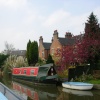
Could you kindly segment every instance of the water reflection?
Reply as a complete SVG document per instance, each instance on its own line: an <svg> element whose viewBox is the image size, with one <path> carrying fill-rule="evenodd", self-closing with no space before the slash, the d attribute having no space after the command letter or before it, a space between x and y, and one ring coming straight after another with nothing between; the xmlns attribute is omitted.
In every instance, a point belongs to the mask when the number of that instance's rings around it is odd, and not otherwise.
<svg viewBox="0 0 100 100"><path fill-rule="evenodd" d="M73 90L72 90L60 87L52 86L48 86L46 87L42 86L40 87L36 86L30 87L20 83L14 81L12 82L10 78L10 80L7 78L3 77L0 81L13 91L18 95L23 97L26 100L100 100L100 90L83 91Z"/></svg>
<svg viewBox="0 0 100 100"><path fill-rule="evenodd" d="M62 91L63 91L62 96L62 100L100 100L100 90L84 91L74 90L63 88Z"/></svg>
<svg viewBox="0 0 100 100"><path fill-rule="evenodd" d="M80 90L75 90L64 88L63 87L62 91L68 93L69 94L73 94L79 96L93 96L93 93L90 91L80 91L82 90L78 91Z"/></svg>
<svg viewBox="0 0 100 100"><path fill-rule="evenodd" d="M27 87L27 86L13 81L12 84L12 86L15 93L16 91L17 95L24 96L22 97L26 100L56 100L58 96L57 86L56 88L56 86L50 87L52 86L47 87L41 86L43 87L37 87L35 86L34 88L30 87Z"/></svg>

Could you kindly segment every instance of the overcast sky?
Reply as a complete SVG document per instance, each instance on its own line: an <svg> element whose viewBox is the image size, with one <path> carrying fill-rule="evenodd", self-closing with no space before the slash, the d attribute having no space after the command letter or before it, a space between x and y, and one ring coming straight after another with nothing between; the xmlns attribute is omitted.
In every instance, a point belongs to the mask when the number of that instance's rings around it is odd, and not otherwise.
<svg viewBox="0 0 100 100"><path fill-rule="evenodd" d="M0 52L4 50L5 48L5 44L6 40L9 44L14 44L12 45L16 48L14 49L25 50L26 50L27 44L29 40L34 41L34 40L38 42L40 36L43 36L43 41L46 42L51 42L54 30L58 30L60 38L65 36L65 32L70 32L74 35L77 35L84 32L85 23L87 20L91 12L94 12L95 16L96 14L99 21L100 19L100 0L0 0Z"/></svg>

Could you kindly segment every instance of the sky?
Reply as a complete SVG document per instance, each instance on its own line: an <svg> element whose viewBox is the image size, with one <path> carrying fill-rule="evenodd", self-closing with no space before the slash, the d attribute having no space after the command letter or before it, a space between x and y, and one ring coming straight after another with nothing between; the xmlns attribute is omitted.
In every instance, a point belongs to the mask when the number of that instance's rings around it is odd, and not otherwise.
<svg viewBox="0 0 100 100"><path fill-rule="evenodd" d="M39 39L41 35L43 38L43 42L51 42L51 40L53 36L54 30L57 30L59 34L59 37L64 37L66 32L70 32L74 35L79 35L80 33L84 33L85 23L87 22L88 18L92 11L93 12L95 16L96 14L99 24L100 22L100 0L0 0L0 52L1 52L6 49L5 47L5 43L12 44L16 50L26 50L27 44L29 40L39 42Z"/></svg>

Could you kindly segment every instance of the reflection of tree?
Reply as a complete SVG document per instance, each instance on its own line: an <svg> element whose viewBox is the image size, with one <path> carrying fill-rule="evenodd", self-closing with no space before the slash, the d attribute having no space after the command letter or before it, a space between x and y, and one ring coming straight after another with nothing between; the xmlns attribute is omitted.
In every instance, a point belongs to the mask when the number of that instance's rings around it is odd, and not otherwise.
<svg viewBox="0 0 100 100"><path fill-rule="evenodd" d="M58 89L60 93L56 100L70 100L69 97L70 94L66 93L62 91L62 87L58 87ZM70 99L73 100L75 99ZM77 100L77 99L76 98L76 100Z"/></svg>
<svg viewBox="0 0 100 100"><path fill-rule="evenodd" d="M56 100L56 97L52 97L47 94L47 96L48 100Z"/></svg>
<svg viewBox="0 0 100 100"><path fill-rule="evenodd" d="M32 99L31 99L28 95L27 100L34 100Z"/></svg>
<svg viewBox="0 0 100 100"><path fill-rule="evenodd" d="M3 74L2 83L8 87L8 88L12 88L11 82L12 82L11 78L12 77L7 74Z"/></svg>

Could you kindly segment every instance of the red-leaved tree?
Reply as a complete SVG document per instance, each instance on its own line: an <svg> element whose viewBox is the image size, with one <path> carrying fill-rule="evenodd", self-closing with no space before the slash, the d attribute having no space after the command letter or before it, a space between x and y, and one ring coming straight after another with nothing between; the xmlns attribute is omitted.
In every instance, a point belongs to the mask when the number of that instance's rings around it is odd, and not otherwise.
<svg viewBox="0 0 100 100"><path fill-rule="evenodd" d="M94 64L98 62L99 59L100 61L100 29L97 18L96 17L93 13L91 13L88 20L87 19L87 23L85 25L85 33L81 42L77 44L78 50L77 50L79 58L82 62L93 63L91 64L95 63Z"/></svg>
<svg viewBox="0 0 100 100"><path fill-rule="evenodd" d="M87 23L85 25L85 32L83 36L81 41L77 41L76 39L76 43L72 46L64 46L61 51L59 55L61 56L61 58L58 62L58 64L60 64L62 70L64 70L64 69L69 67L66 65L72 64L89 63L91 63L89 64L94 66L100 59L100 29L97 18L96 17L93 13L91 13L88 20L87 19Z"/></svg>

